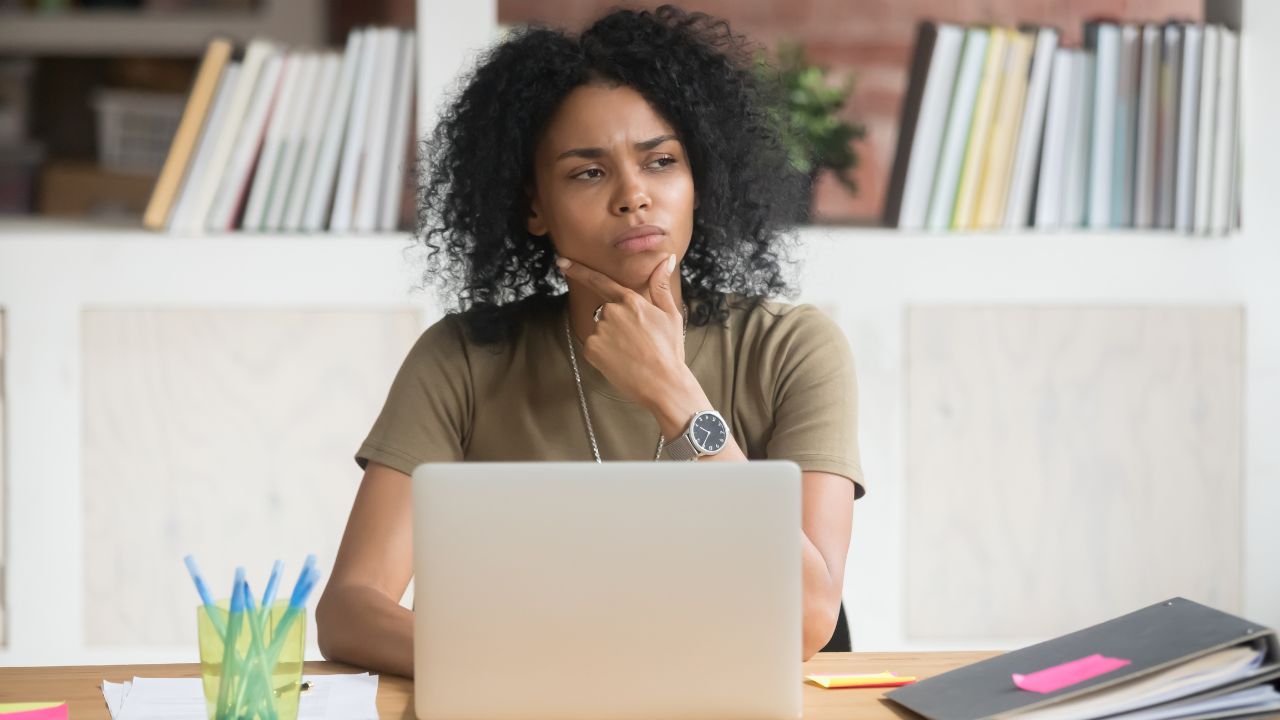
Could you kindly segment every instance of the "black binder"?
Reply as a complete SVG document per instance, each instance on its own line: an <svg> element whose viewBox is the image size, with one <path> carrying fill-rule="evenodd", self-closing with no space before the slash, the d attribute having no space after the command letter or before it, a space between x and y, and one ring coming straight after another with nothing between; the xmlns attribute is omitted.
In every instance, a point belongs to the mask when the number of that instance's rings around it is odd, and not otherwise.
<svg viewBox="0 0 1280 720"><path fill-rule="evenodd" d="M890 691L885 697L931 720L978 720L988 718L1016 718L1019 713L1046 707L1125 683L1223 649L1246 644L1264 652L1261 666L1236 682L1202 691L1192 697L1206 698L1262 684L1276 683L1280 677L1280 645L1275 631L1232 615L1177 597L1073 633L976 663ZM1019 688L1012 682L1012 674L1028 674L1095 654L1131 660L1129 665L1044 695ZM1193 716L1198 718L1237 717L1263 717L1243 715L1237 709L1235 716L1228 712Z"/></svg>

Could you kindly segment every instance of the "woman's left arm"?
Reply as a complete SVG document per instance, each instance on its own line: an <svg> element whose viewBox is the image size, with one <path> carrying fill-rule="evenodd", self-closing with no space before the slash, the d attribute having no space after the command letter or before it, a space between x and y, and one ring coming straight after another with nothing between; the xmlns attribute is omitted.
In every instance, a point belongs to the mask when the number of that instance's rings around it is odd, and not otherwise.
<svg viewBox="0 0 1280 720"><path fill-rule="evenodd" d="M842 596L845 561L850 543L855 492L855 486L849 479L832 473L809 471L802 473L802 496L803 660L807 660L822 649L831 638L837 622ZM658 421L665 437L675 437L684 432L689 419L697 412L711 407L710 402L690 370L686 378L671 392L662 395L649 406ZM701 457L698 462L744 462L748 459L731 435L719 454Z"/></svg>
<svg viewBox="0 0 1280 720"><path fill-rule="evenodd" d="M682 318L670 291L671 267L664 262L651 274L648 299L621 286L603 274L574 262L560 265L566 277L590 286L600 297L617 305L596 325L596 331L584 342L585 357L626 395L650 410L666 439L681 436L694 414L713 406L685 361L680 330ZM837 622L842 593L845 560L850 542L855 486L848 478L827 472L805 471L802 477L802 588L803 628L802 659L807 660L828 643ZM700 457L699 462L744 462L748 459L732 435L718 455Z"/></svg>

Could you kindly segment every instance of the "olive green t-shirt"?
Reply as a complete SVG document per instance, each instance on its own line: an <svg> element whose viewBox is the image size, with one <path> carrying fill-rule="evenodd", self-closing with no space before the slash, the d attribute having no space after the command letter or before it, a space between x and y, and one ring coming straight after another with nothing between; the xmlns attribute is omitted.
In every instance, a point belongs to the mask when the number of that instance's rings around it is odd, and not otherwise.
<svg viewBox="0 0 1280 720"><path fill-rule="evenodd" d="M458 316L447 316L427 329L412 347L395 378L381 412L355 457L362 469L370 459L409 475L422 462L491 461L593 461L593 457L569 356L565 326L567 306L563 296L552 303L529 304L515 338L497 345L474 343L465 335ZM840 328L813 306L764 302L752 308L731 299L728 322L687 327L685 360L711 402L729 424L732 434L749 459L791 459L805 471L821 471L845 476L855 483L856 498L863 495L865 486L857 442L857 385L851 349ZM660 431L656 419L641 406L625 399L585 358L576 337L572 338L592 423L602 460L653 460Z"/></svg>

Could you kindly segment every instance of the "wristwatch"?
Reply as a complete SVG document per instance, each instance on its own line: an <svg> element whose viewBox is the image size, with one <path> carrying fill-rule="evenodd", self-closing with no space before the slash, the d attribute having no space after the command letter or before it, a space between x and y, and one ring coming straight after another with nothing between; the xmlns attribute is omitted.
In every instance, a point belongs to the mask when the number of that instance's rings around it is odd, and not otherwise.
<svg viewBox="0 0 1280 720"><path fill-rule="evenodd" d="M712 409L695 414L684 433L665 445L665 451L669 459L680 461L691 461L703 456L717 454L724 448L730 435L728 425L720 414Z"/></svg>

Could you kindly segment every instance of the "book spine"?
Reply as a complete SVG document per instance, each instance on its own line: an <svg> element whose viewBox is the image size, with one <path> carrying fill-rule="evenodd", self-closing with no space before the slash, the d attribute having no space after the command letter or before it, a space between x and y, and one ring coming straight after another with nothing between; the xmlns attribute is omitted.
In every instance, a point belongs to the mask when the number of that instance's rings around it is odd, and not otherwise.
<svg viewBox="0 0 1280 720"><path fill-rule="evenodd" d="M254 163L259 155L275 97L278 92L284 54L274 51L263 65L248 112L236 138L236 142L205 224L206 229L220 232L233 230L242 211Z"/></svg>
<svg viewBox="0 0 1280 720"><path fill-rule="evenodd" d="M260 231L264 229L265 217L272 190L278 179L278 168L283 150L283 140L285 129L291 120L292 104L298 91L298 81L301 65L301 57L296 53L286 53L282 58L278 93L269 112L269 120L264 141L251 178L247 204L239 227L246 231Z"/></svg>
<svg viewBox="0 0 1280 720"><path fill-rule="evenodd" d="M213 149L224 127L227 109L240 77L240 62L234 61L228 63L222 74L217 92L191 165L177 197L176 203L167 220L165 228L169 233L189 232L192 226L194 198L207 171Z"/></svg>
<svg viewBox="0 0 1280 720"><path fill-rule="evenodd" d="M1210 232L1222 236L1228 232L1231 212L1235 142L1238 130L1237 123L1238 35L1224 27L1221 31L1219 62L1219 86L1217 107L1211 211Z"/></svg>
<svg viewBox="0 0 1280 720"><path fill-rule="evenodd" d="M1159 105L1155 207L1155 227L1171 230L1174 226L1175 191L1177 175L1179 103L1181 79L1182 49L1182 27L1175 23L1171 23L1162 28L1162 46L1159 73Z"/></svg>
<svg viewBox="0 0 1280 720"><path fill-rule="evenodd" d="M906 94L902 106L895 154L884 206L884 224L891 227L901 227L903 218L901 213L911 164L912 149L925 96L939 30L938 25L928 20L918 23Z"/></svg>
<svg viewBox="0 0 1280 720"><path fill-rule="evenodd" d="M149 229L160 230L164 228L173 209L178 189L189 168L198 139L211 111L211 107L223 71L230 59L231 45L229 41L219 38L211 41L207 47L164 163L143 216L143 225Z"/></svg>
<svg viewBox="0 0 1280 720"><path fill-rule="evenodd" d="M1094 98L1093 85L1096 75L1096 60L1092 52L1080 51L1073 55L1074 65L1073 76L1071 127L1068 150L1068 169L1064 197L1064 226L1074 228L1084 227L1087 223L1087 216L1089 165L1092 148L1093 106Z"/></svg>
<svg viewBox="0 0 1280 720"><path fill-rule="evenodd" d="M406 31L401 34L396 60L397 67L390 124L384 169L377 230L390 232L397 228L402 196L411 146L407 147L411 119L415 60L416 32Z"/></svg>
<svg viewBox="0 0 1280 720"><path fill-rule="evenodd" d="M335 194L335 181L341 149L342 140L348 133L350 117L353 113L352 100L363 54L366 30L355 30L350 33L343 56L338 85L328 117L317 160L317 167L308 196L302 220L302 230L316 232L324 229L326 219L330 216L331 204Z"/></svg>
<svg viewBox="0 0 1280 720"><path fill-rule="evenodd" d="M1147 25L1142 29L1137 128L1137 142L1134 175L1133 227L1146 229L1155 226L1156 189L1159 103L1160 56L1162 40L1161 29L1155 25Z"/></svg>
<svg viewBox="0 0 1280 720"><path fill-rule="evenodd" d="M995 228L1003 223L1013 161L1014 147L1020 130L1028 84L1028 70L1035 40L1033 35L1019 31L1010 31L1010 44L1002 74L1001 87L993 117L990 140L980 182L974 227L984 229Z"/></svg>
<svg viewBox="0 0 1280 720"><path fill-rule="evenodd" d="M1140 28L1132 25L1120 26L1120 38L1116 85L1116 109L1114 151L1111 162L1112 180L1111 211L1111 227L1131 227L1133 219L1135 152L1137 125L1138 85L1141 44Z"/></svg>
<svg viewBox="0 0 1280 720"><path fill-rule="evenodd" d="M946 126L949 107L955 87L959 58L964 39L964 31L956 25L939 26L915 132L915 138L910 149L900 226L909 229L921 229L925 226L930 199L938 166L943 134Z"/></svg>
<svg viewBox="0 0 1280 720"><path fill-rule="evenodd" d="M320 154L320 146L329 122L340 123L342 119L331 117L335 114L332 108L342 62L336 53L325 53L320 62L313 100L306 113L306 128L300 142L298 168L290 193L281 227L284 232L295 232L302 229L303 217L312 186L315 181L316 170Z"/></svg>
<svg viewBox="0 0 1280 720"><path fill-rule="evenodd" d="M312 104L318 95L316 85L321 59L317 53L304 53L297 79L297 89L290 102L289 121L283 132L280 155L276 171L276 178L269 194L269 201L263 226L266 231L282 231L286 206L295 184L303 184L298 177L298 162L303 142L304 129L309 123L308 113L313 112Z"/></svg>
<svg viewBox="0 0 1280 720"><path fill-rule="evenodd" d="M1090 26L1096 31L1092 36L1094 40L1095 58L1094 93L1091 160L1089 165L1088 226L1094 229L1105 229L1111 227L1111 220L1117 112L1117 81L1119 77L1120 35L1118 26L1106 22Z"/></svg>
<svg viewBox="0 0 1280 720"><path fill-rule="evenodd" d="M1036 168L1041 160L1050 84L1058 46L1058 32L1050 28L1042 28L1037 33L1035 51L1032 59L1030 79L1010 184L1004 226L1009 229L1028 227L1031 223L1030 213L1036 177Z"/></svg>
<svg viewBox="0 0 1280 720"><path fill-rule="evenodd" d="M993 28L988 46L965 154L951 224L952 229L973 229L976 225L977 205L981 181L991 137L991 126L1002 79L1001 72L1004 67L1010 43L1009 31L1001 28Z"/></svg>
<svg viewBox="0 0 1280 720"><path fill-rule="evenodd" d="M1040 229L1056 229L1063 225L1063 206L1065 198L1065 186L1071 106L1070 107L1073 68L1072 51L1059 48L1054 53L1050 82L1047 114L1043 139L1043 147L1036 193L1035 226Z"/></svg>
<svg viewBox="0 0 1280 720"><path fill-rule="evenodd" d="M351 108L342 149L342 159L329 222L329 231L342 233L350 231L353 227L356 193L364 151L372 87L375 76L378 52L381 46L378 29L370 28L365 31L357 77L353 91Z"/></svg>
<svg viewBox="0 0 1280 720"><path fill-rule="evenodd" d="M1218 74L1220 54L1220 27L1208 24L1204 29L1203 52L1200 87L1199 122L1197 144L1194 221L1192 232L1201 235L1208 233L1211 212L1217 105L1217 98L1220 85Z"/></svg>
<svg viewBox="0 0 1280 720"><path fill-rule="evenodd" d="M950 228L953 211L976 100L991 34L984 28L970 28L966 32L956 84L950 106L929 204L927 226L928 230L944 230Z"/></svg>
<svg viewBox="0 0 1280 720"><path fill-rule="evenodd" d="M1199 135L1200 83L1203 57L1203 29L1195 25L1185 25L1183 34L1182 73L1179 103L1179 115L1175 212L1175 228L1182 233L1189 233L1194 229L1195 215L1197 160L1197 142Z"/></svg>

